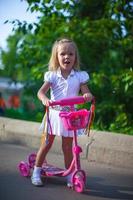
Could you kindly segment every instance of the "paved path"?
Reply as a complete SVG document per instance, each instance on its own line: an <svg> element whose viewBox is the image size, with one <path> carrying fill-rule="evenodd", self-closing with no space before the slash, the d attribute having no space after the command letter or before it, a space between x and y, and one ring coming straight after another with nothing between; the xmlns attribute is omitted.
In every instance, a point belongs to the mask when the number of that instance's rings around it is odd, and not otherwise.
<svg viewBox="0 0 133 200"><path fill-rule="evenodd" d="M104 165L100 165L95 163L89 163L85 160L82 160L82 168L86 171L87 177L87 186L85 191L83 194L79 194L74 191L70 190L66 187L66 183L64 178L59 178L55 177L44 179L45 186L41 188L37 188L32 185L29 178L21 177L17 169L17 165L21 160L25 160L28 154L36 149L31 149L26 147L14 145L12 144L0 143L0 200L30 200L28 199L37 200L71 200L108 200L133 200L133 170L128 170L120 168L115 168ZM48 160L53 164L63 166L63 158L61 155L49 154Z"/></svg>
<svg viewBox="0 0 133 200"><path fill-rule="evenodd" d="M133 163L133 136L122 134L118 134L107 132L92 130L91 130L89 138L85 135L80 137L78 137L78 143L81 147L83 151L82 156L82 158L85 158L90 161L94 161L100 163L102 163L119 167L129 168L132 169ZM40 123L35 122L31 122L23 120L19 120L8 118L0 117L0 140L4 142L20 144L24 146L27 146L35 148L39 146L40 144L40 140L41 134L39 131ZM61 137L56 137L56 138L52 147L52 152L55 153L60 154L61 144Z"/></svg>

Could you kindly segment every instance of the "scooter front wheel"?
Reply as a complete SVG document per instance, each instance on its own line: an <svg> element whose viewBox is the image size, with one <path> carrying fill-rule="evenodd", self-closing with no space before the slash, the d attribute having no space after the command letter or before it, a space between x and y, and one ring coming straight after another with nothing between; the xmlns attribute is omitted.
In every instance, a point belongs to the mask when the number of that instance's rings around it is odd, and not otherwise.
<svg viewBox="0 0 133 200"><path fill-rule="evenodd" d="M74 189L76 192L81 193L84 191L85 185L84 181L82 179L76 178L74 182L74 186L73 184Z"/></svg>
<svg viewBox="0 0 133 200"><path fill-rule="evenodd" d="M30 168L28 164L28 163L21 161L18 167L20 172L22 176L26 177L30 176Z"/></svg>

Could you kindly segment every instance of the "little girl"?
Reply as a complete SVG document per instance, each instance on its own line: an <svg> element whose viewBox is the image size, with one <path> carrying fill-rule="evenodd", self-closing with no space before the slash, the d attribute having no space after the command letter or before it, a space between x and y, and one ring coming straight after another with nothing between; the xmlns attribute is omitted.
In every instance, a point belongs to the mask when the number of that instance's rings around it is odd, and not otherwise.
<svg viewBox="0 0 133 200"><path fill-rule="evenodd" d="M78 50L76 44L72 40L65 38L55 41L54 45L53 45L51 57L49 63L49 71L45 73L44 78L44 83L38 92L38 97L42 102L45 106L49 106L50 102L69 97L79 96L78 95L81 89L85 101L89 101L93 98L88 88L87 83L89 79L89 75L84 71L79 71L79 59ZM73 136L72 131L68 131L64 129L63 125L59 117L59 113L62 107L56 109L56 105L54 108L50 107L49 113L50 121L52 128L52 135L48 127L48 131L47 142L41 145L37 154L35 166L33 172L31 179L33 185L38 186L43 185L41 178L41 168L45 158L51 147L54 140L55 136L62 136L62 147L64 158L65 168L68 169L71 163L73 157L72 150L72 146ZM68 175L67 180L67 185L71 187L71 175ZM49 99L46 95L50 88L50 94L51 98Z"/></svg>

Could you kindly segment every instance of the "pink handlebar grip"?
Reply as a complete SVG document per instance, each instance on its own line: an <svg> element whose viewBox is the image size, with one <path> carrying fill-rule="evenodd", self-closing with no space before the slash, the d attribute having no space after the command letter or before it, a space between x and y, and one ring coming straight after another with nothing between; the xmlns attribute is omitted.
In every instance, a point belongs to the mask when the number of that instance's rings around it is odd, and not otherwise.
<svg viewBox="0 0 133 200"><path fill-rule="evenodd" d="M75 104L81 104L85 103L85 101L84 97L80 96L75 97L65 98L60 100L54 101L51 103L50 102L50 106L60 105L61 106L73 106Z"/></svg>

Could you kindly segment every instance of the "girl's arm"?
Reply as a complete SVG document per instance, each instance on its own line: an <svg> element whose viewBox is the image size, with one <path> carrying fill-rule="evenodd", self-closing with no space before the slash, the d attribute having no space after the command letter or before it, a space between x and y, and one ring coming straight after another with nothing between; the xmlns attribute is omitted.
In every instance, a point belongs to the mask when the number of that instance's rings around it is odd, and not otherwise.
<svg viewBox="0 0 133 200"><path fill-rule="evenodd" d="M90 91L87 85L88 84L81 84L80 88L83 96L85 99L85 101L91 101L93 97L93 96Z"/></svg>
<svg viewBox="0 0 133 200"><path fill-rule="evenodd" d="M46 95L46 94L48 91L50 87L50 83L49 82L45 82L39 90L37 94L37 95L39 99L40 100L41 100L44 105L49 106L50 99L49 101L49 99Z"/></svg>

